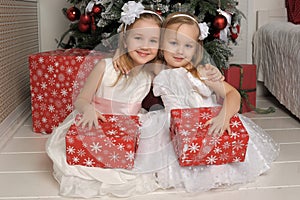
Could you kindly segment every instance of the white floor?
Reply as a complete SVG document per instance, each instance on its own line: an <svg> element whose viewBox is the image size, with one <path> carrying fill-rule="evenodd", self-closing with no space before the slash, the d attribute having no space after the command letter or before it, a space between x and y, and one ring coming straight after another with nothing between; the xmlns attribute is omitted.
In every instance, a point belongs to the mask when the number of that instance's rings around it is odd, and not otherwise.
<svg viewBox="0 0 300 200"><path fill-rule="evenodd" d="M139 196L128 198L132 200L141 199L145 200L154 199L172 199L176 200L178 199L233 200L239 199L248 200L261 199L270 200L298 200L300 196L300 125L299 121L293 117L271 97L258 97L257 106L261 107L276 106L276 112L271 114L264 115L260 115L252 113L246 113L245 115L251 118L271 135L280 144L281 150L280 155L268 173L260 177L254 182L243 186L238 190L216 190L198 194L187 194L183 192L170 190L166 191L161 191L143 196ZM27 121L18 130L4 148L0 154L0 199L46 199L50 200L59 199L68 199L59 196L59 186L52 176L52 165L51 161L46 155L44 146L48 136L34 133L32 131L30 116ZM107 200L113 198L103 198Z"/></svg>

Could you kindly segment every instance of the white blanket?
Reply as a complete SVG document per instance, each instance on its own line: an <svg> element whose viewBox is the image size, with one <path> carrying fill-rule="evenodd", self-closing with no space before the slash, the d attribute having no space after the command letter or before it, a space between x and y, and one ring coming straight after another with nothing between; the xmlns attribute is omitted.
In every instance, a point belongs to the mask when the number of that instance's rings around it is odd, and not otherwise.
<svg viewBox="0 0 300 200"><path fill-rule="evenodd" d="M254 48L254 52L253 56L254 62L257 66L257 76L259 81L263 81L265 85L272 94L288 109L295 115L300 118L300 80L300 26L287 22L271 22L261 27L255 34L253 42Z"/></svg>

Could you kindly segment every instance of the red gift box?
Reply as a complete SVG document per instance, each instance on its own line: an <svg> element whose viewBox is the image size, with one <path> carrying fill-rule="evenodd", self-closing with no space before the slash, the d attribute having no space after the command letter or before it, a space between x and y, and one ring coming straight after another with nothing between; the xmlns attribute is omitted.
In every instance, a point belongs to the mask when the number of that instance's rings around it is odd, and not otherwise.
<svg viewBox="0 0 300 200"><path fill-rule="evenodd" d="M30 82L32 113L33 131L37 133L51 133L53 129L59 125L73 109L73 98L78 95L80 89L83 85L87 76L98 61L106 56L106 54L99 52L83 49L69 49L67 50L58 50L39 53L30 55L29 58Z"/></svg>
<svg viewBox="0 0 300 200"><path fill-rule="evenodd" d="M252 64L243 64L239 65L233 64L227 69L223 69L224 74L226 83L227 82L234 87L240 92L242 98L241 103L241 108L239 112L242 113L248 112L254 110L256 106L256 65Z"/></svg>
<svg viewBox="0 0 300 200"><path fill-rule="evenodd" d="M175 151L178 157L179 164L183 166L212 165L218 165L235 162L243 162L245 158L249 137L248 133L237 115L233 116L230 121L231 136L226 130L222 136L218 137L207 134L209 127L205 127L204 124L210 119L218 114L220 110L220 107L204 107L203 108L171 109L171 120L170 131L171 137Z"/></svg>
<svg viewBox="0 0 300 200"><path fill-rule="evenodd" d="M105 115L107 122L103 122L99 120L99 128L94 127L90 130L76 125L76 123L72 124L66 135L66 155L67 163L71 165L81 165L89 167L114 168L120 168L133 169L135 155L138 145L138 140L140 132L139 116L118 115L106 114ZM76 116L76 121L80 119L80 116Z"/></svg>

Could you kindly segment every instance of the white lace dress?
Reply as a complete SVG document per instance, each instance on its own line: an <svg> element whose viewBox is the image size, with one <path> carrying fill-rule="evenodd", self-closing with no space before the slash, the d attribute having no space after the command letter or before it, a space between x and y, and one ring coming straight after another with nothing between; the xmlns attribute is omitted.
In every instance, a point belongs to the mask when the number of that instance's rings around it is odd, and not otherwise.
<svg viewBox="0 0 300 200"><path fill-rule="evenodd" d="M133 170L117 169L108 169L87 167L78 165L68 165L66 161L66 157L65 136L69 128L74 121L77 111L73 111L64 121L60 126L55 129L49 138L46 145L46 150L54 165L54 176L60 185L60 194L64 196L73 197L83 197L87 198L94 197L114 195L115 196L124 197L136 194L141 194L152 191L158 188L155 178L152 173L146 174L136 174ZM138 114L141 107L141 102L148 93L151 85L151 76L142 70L138 75L131 77L129 82L123 76L113 88L112 86L118 76L113 67L111 59L106 59L106 67L101 86L98 88L95 100L95 105L98 110L103 113L126 114Z"/></svg>
<svg viewBox="0 0 300 200"><path fill-rule="evenodd" d="M270 167L272 162L278 157L279 151L279 147L265 131L248 118L242 115L238 115L249 134L249 141L245 161L240 163L234 163L222 165L215 165L191 167L180 167L177 161L169 135L170 109L212 106L218 105L215 96L203 82L195 78L183 68L165 70L159 73L155 78L153 84L153 91L155 96L161 96L165 106L165 110L149 112L144 124L140 141L139 156L137 157L136 168L146 172L155 171L160 188L177 188L184 189L189 192L195 192L204 191L226 185L234 185L253 181L260 175L267 171Z"/></svg>

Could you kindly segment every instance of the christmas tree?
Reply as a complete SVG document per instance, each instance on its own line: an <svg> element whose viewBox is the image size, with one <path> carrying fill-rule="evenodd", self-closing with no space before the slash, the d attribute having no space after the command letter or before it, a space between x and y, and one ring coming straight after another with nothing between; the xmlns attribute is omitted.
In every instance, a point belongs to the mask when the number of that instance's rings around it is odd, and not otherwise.
<svg viewBox="0 0 300 200"><path fill-rule="evenodd" d="M228 59L232 55L232 51L228 44L235 43L240 30L240 21L243 16L242 12L237 9L238 2L235 0L192 0L188 1L176 0L142 0L140 1L145 7L155 11L162 16L166 16L170 13L178 11L188 12L193 14L198 17L199 22L206 22L209 27L209 35L204 41L204 47L208 56L204 56L204 62L209 62L220 68L228 67ZM117 34L117 30L120 25L119 21L124 3L129 2L125 0L66 0L74 6L67 8L63 8L63 12L70 21L70 27L62 36L58 44L59 47L66 48L79 48L92 49L104 51L113 51L117 45L117 41L113 36ZM67 42L64 42L67 36Z"/></svg>

